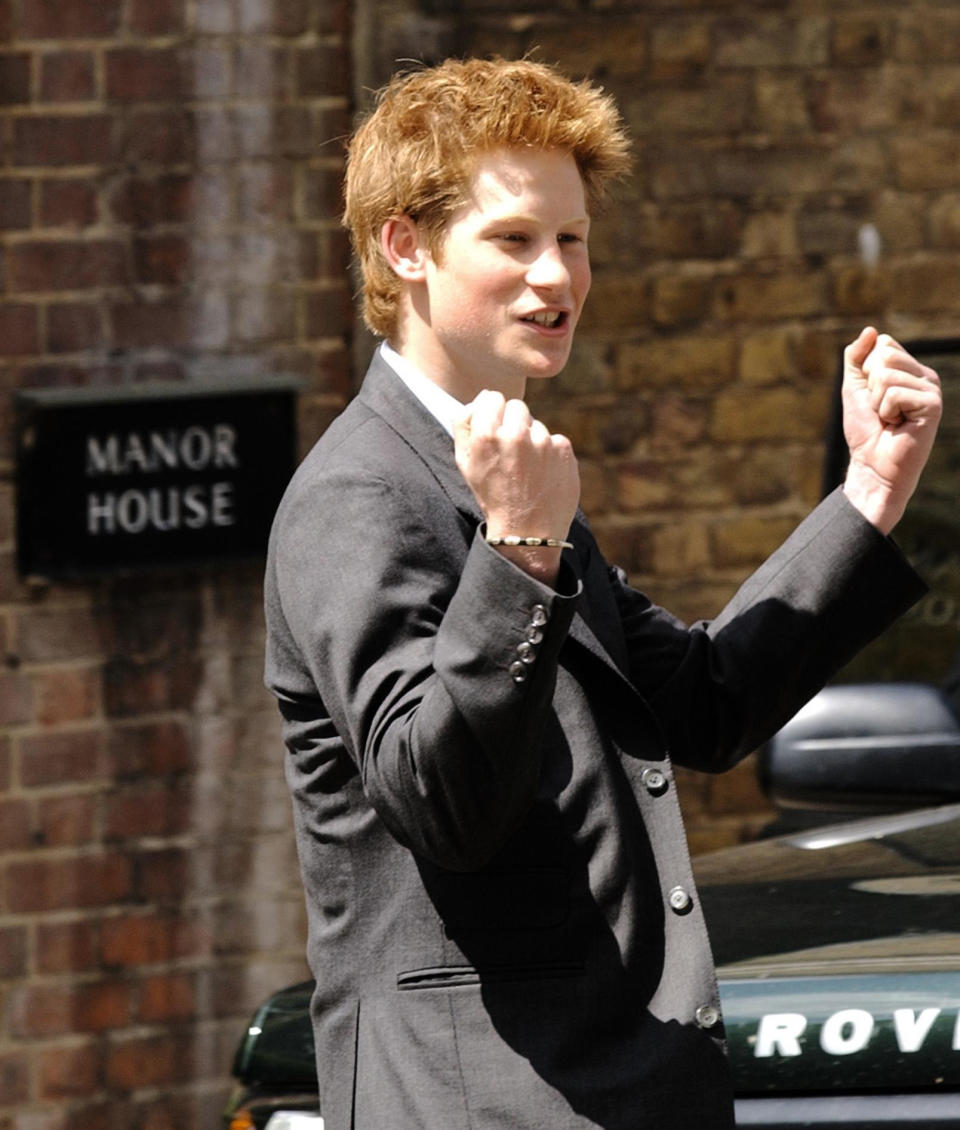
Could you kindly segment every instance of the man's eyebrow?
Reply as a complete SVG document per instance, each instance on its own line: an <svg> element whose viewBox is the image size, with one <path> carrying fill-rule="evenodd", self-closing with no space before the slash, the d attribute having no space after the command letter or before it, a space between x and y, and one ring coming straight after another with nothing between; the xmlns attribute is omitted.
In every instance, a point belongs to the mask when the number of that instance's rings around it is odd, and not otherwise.
<svg viewBox="0 0 960 1130"><path fill-rule="evenodd" d="M541 224L543 220L532 213L506 213L502 215L490 215L484 225L484 228L506 224L516 223ZM588 213L584 213L560 222L559 227L569 227L581 225L590 226L591 218Z"/></svg>

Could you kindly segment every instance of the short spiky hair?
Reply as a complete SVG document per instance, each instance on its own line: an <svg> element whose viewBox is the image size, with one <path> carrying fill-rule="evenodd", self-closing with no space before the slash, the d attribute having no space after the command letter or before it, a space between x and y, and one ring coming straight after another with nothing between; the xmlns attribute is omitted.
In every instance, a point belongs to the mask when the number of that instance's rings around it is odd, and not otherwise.
<svg viewBox="0 0 960 1130"><path fill-rule="evenodd" d="M344 223L350 231L363 276L365 322L375 334L391 337L397 330L400 283L383 256L380 240L383 224L392 217L409 214L421 227L434 254L440 254L445 226L452 212L464 202L473 157L493 149L514 146L561 149L573 155L583 179L589 209L596 210L609 180L624 175L629 167L629 143L613 99L589 82L572 82L550 66L528 60L495 59L448 60L434 67L396 76L378 93L376 107L356 131L348 147Z"/></svg>

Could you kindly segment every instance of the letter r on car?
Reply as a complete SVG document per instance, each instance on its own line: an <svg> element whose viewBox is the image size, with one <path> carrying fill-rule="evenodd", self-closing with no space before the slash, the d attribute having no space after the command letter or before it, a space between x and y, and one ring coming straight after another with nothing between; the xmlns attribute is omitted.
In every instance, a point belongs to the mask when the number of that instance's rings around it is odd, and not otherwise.
<svg viewBox="0 0 960 1130"><path fill-rule="evenodd" d="M792 1013L764 1014L760 1020L756 1038L755 1057L768 1057L778 1054L782 1056L797 1056L801 1054L800 1038L805 1030L808 1021L802 1014Z"/></svg>

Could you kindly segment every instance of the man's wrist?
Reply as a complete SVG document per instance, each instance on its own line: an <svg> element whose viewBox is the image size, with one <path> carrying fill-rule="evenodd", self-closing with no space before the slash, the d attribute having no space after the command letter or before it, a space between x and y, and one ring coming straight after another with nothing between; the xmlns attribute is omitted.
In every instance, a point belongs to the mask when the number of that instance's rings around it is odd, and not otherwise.
<svg viewBox="0 0 960 1130"><path fill-rule="evenodd" d="M894 491L870 469L852 459L842 488L848 500L872 525L885 535L889 535L905 512L906 502L899 493Z"/></svg>
<svg viewBox="0 0 960 1130"><path fill-rule="evenodd" d="M561 549L557 548L500 545L492 548L535 580L551 588L555 588L560 569Z"/></svg>

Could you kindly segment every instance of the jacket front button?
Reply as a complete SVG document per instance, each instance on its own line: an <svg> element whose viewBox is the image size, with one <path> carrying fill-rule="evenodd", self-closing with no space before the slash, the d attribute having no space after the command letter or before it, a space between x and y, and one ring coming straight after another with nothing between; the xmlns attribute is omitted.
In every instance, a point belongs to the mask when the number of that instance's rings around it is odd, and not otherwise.
<svg viewBox="0 0 960 1130"><path fill-rule="evenodd" d="M718 1009L712 1005L704 1005L697 1008L695 1014L695 1020L698 1026L705 1029L714 1027L720 1019L720 1014Z"/></svg>
<svg viewBox="0 0 960 1130"><path fill-rule="evenodd" d="M525 681L527 677L527 665L520 661L516 661L509 666L509 672L514 682L521 683Z"/></svg>
<svg viewBox="0 0 960 1130"><path fill-rule="evenodd" d="M655 796L659 796L666 792L668 788L668 782L666 776L658 769L647 768L642 771L641 781L651 795Z"/></svg>
<svg viewBox="0 0 960 1130"><path fill-rule="evenodd" d="M686 890L680 886L676 886L669 891L668 896L668 901L671 908L675 913L680 914L686 913L692 907L692 901L690 896Z"/></svg>

